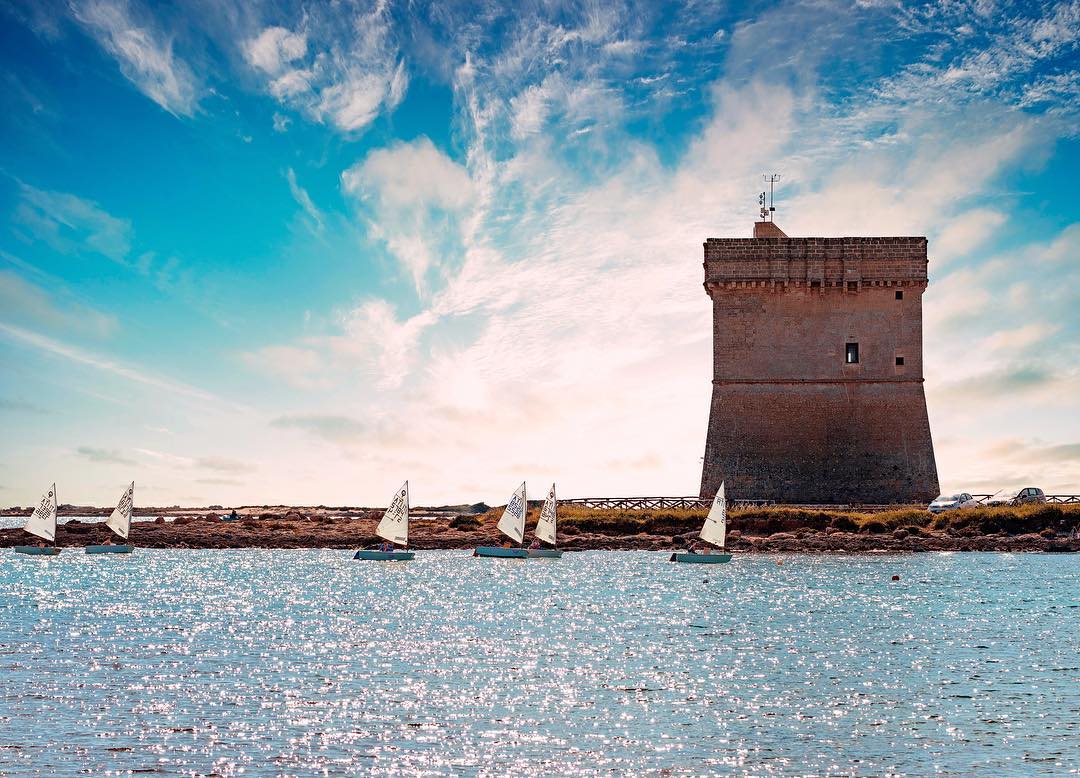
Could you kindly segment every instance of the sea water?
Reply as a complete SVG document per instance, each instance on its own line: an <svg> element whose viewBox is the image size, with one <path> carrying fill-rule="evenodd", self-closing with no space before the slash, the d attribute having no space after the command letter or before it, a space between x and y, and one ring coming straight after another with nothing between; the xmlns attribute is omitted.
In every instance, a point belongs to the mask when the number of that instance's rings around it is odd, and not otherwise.
<svg viewBox="0 0 1080 778"><path fill-rule="evenodd" d="M319 550L137 551L129 556L88 556L69 548L56 558L21 557L4 548L0 552L0 774L115 774L133 771L165 775L534 774L970 775L1062 775L1080 771L1080 557L1072 555L944 554L841 556L738 556L729 564L707 568L667 563L665 553L569 552L560 560L476 560L464 552L419 552L412 563L353 562L348 552Z"/></svg>

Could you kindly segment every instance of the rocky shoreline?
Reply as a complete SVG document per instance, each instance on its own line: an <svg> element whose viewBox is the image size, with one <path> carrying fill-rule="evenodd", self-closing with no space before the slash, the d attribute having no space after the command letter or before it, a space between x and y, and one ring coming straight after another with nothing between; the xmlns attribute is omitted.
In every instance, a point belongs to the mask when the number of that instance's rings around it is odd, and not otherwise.
<svg viewBox="0 0 1080 778"><path fill-rule="evenodd" d="M978 509L936 518L914 508L875 514L831 511L806 511L789 508L731 511L727 549L740 553L900 553L954 551L1039 552L1080 552L1080 506L1026 506L1022 508ZM245 508L238 521L222 521L218 513L196 513L175 509L160 512L153 520L133 522L129 539L136 547L181 549L282 548L356 549L376 545L375 529L380 511L361 509L293 508ZM694 541L704 515L698 511L660 512L620 512L573 509L560 519L560 546L566 550L668 550L685 547ZM410 528L410 546L415 549L465 549L502 542L496 528L498 509L478 514L431 511L414 516ZM102 522L61 518L56 537L57 547L80 547L103 542L112 535ZM0 548L34 542L19 528L0 530ZM529 535L538 511L530 510ZM80 508L81 516L93 515Z"/></svg>

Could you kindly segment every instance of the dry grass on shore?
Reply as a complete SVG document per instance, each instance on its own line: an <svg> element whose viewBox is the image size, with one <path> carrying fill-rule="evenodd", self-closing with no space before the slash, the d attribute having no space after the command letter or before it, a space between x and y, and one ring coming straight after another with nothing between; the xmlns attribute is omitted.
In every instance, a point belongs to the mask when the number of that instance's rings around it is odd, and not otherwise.
<svg viewBox="0 0 1080 778"><path fill-rule="evenodd" d="M992 535L996 534L1019 535L1051 530L1059 534L1070 534L1080 527L1080 505L1043 504L1011 507L981 507L934 514L913 506L871 513L867 512L775 506L731 509L729 513L729 529L756 536L766 536L778 532L792 532L802 529L820 532L833 531L882 534L902 529L911 534L936 533L963 536ZM662 510L591 509L578 506L566 506L559 509L559 533L571 535L578 533L677 535L698 530L707 512L701 509ZM502 513L501 506L475 518L482 524L497 522ZM532 525L540 513L536 508L530 510L528 523Z"/></svg>

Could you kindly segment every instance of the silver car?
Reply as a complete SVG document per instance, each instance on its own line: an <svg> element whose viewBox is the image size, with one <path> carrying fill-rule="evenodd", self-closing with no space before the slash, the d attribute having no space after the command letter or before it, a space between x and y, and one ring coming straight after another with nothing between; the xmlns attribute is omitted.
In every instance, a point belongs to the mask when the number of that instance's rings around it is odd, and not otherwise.
<svg viewBox="0 0 1080 778"><path fill-rule="evenodd" d="M938 513L950 510L966 508L977 507L978 504L969 493L959 493L950 495L939 495L929 504L928 509L932 513Z"/></svg>
<svg viewBox="0 0 1080 778"><path fill-rule="evenodd" d="M991 496L987 501L987 505L996 506L1012 506L1033 503L1046 503L1046 498L1042 488L1027 487L1019 489L1003 489Z"/></svg>

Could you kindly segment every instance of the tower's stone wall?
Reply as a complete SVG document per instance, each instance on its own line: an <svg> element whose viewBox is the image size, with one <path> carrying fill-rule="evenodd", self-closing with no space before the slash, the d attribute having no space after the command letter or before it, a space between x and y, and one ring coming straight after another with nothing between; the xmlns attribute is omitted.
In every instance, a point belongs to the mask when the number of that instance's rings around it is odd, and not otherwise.
<svg viewBox="0 0 1080 778"><path fill-rule="evenodd" d="M936 495L938 482L923 387L921 298L927 283L926 238L768 238L707 240L705 244L705 286L714 306L714 360L713 393L701 488L702 497L712 497L722 480L734 498L758 498L797 503L882 503L924 501ZM848 361L848 344L858 344L858 362Z"/></svg>

